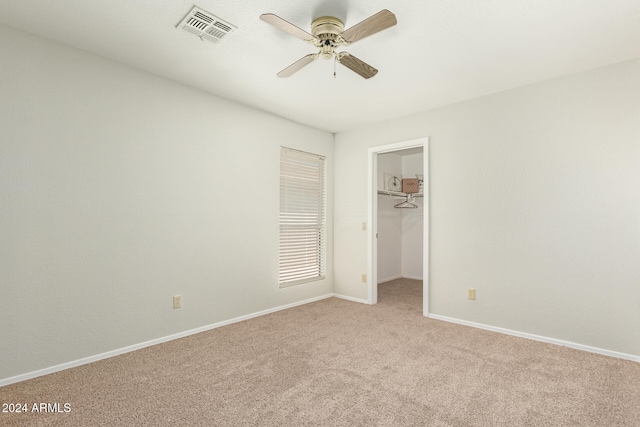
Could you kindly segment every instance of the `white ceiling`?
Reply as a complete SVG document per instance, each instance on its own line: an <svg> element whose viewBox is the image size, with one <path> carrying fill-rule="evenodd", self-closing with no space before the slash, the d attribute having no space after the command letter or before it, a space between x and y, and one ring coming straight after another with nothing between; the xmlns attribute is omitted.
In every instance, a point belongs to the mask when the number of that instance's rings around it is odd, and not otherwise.
<svg viewBox="0 0 640 427"><path fill-rule="evenodd" d="M402 2L375 0L267 0L263 1L217 0L1 0L0 5L0 23L91 52L232 100L320 129L337 132L539 81L640 57L640 0L406 0ZM333 61L318 60L288 79L277 78L276 73L306 54L315 52L315 48L261 21L260 14L271 12L308 31L313 17L332 15L344 20L346 29L385 8L395 13L398 22L396 26L343 48L381 71L368 81L339 64L337 78L333 77ZM175 27L195 5L239 27L219 45L206 42Z"/></svg>

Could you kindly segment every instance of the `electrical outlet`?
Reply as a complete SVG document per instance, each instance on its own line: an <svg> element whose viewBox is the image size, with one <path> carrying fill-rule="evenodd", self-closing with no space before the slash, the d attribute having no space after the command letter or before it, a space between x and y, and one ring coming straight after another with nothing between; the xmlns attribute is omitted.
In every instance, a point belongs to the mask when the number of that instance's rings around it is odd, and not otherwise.
<svg viewBox="0 0 640 427"><path fill-rule="evenodd" d="M467 298L470 300L475 300L476 298L476 292L475 288L468 288L467 293Z"/></svg>
<svg viewBox="0 0 640 427"><path fill-rule="evenodd" d="M367 229L367 222L362 222L362 231L366 231Z"/></svg>
<svg viewBox="0 0 640 427"><path fill-rule="evenodd" d="M363 283L367 283L367 274L362 274L362 281Z"/></svg>
<svg viewBox="0 0 640 427"><path fill-rule="evenodd" d="M175 295L173 298L173 307L174 309L178 309L181 308L182 303L182 299L181 295Z"/></svg>

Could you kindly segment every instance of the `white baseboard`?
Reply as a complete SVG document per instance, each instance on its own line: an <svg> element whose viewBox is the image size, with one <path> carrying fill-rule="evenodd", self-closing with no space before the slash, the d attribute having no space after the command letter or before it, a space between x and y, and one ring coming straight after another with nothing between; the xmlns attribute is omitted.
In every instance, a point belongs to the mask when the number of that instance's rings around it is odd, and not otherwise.
<svg viewBox="0 0 640 427"><path fill-rule="evenodd" d="M395 276L378 280L378 284L380 284L395 280L404 278L408 279L417 280L423 280L423 278L422 277L412 276L402 275L398 275L400 276Z"/></svg>
<svg viewBox="0 0 640 427"><path fill-rule="evenodd" d="M257 317L332 297L335 294L324 295L293 303L249 314L186 331L132 345L92 356L87 357L46 368L7 378L0 380L0 387L60 371L94 362L152 346L224 326Z"/></svg>
<svg viewBox="0 0 640 427"><path fill-rule="evenodd" d="M368 301L364 299L361 299L348 296L334 293L332 296L337 298L346 300L358 303L368 304Z"/></svg>
<svg viewBox="0 0 640 427"><path fill-rule="evenodd" d="M566 341L513 330L497 327L482 324L444 316L433 314L429 314L425 316L430 318L477 328L519 337L566 347L598 354L632 361L640 362L640 356L613 351Z"/></svg>
<svg viewBox="0 0 640 427"><path fill-rule="evenodd" d="M383 279L378 278L378 284L385 283L394 280L400 279L404 276L401 275L397 275L399 276L394 276L386 278L381 278Z"/></svg>

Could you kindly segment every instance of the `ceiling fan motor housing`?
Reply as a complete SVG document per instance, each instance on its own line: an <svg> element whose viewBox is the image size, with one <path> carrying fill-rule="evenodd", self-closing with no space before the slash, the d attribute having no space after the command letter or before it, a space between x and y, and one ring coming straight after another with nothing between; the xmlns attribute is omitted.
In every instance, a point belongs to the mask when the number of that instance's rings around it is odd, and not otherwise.
<svg viewBox="0 0 640 427"><path fill-rule="evenodd" d="M344 30L344 23L338 18L330 16L323 16L314 20L311 25L312 34L317 38L316 45L320 50L320 56L324 59L330 59L334 57L335 53L335 48L344 43L339 40L339 36Z"/></svg>

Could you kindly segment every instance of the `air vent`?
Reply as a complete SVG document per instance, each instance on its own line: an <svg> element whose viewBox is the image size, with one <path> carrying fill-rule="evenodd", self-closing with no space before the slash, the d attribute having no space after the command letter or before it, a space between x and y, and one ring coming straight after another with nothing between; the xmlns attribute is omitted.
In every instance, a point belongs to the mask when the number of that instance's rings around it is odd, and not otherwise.
<svg viewBox="0 0 640 427"><path fill-rule="evenodd" d="M237 27L195 6L177 26L199 37L203 40L207 40L216 43L220 42L223 39L230 33L236 29Z"/></svg>

